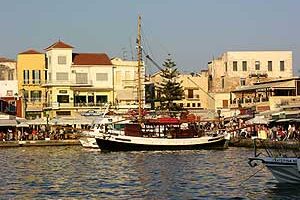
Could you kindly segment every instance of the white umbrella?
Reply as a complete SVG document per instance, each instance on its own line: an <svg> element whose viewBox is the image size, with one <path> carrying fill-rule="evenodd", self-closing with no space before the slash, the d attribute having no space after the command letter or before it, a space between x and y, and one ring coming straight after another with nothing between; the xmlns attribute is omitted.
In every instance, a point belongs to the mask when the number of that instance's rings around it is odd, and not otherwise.
<svg viewBox="0 0 300 200"><path fill-rule="evenodd" d="M18 127L29 127L29 124L25 122L20 122L22 123L19 123L15 126Z"/></svg>
<svg viewBox="0 0 300 200"><path fill-rule="evenodd" d="M267 124L270 122L268 120L263 117L257 116L255 116L255 117L251 119L246 121L247 124Z"/></svg>

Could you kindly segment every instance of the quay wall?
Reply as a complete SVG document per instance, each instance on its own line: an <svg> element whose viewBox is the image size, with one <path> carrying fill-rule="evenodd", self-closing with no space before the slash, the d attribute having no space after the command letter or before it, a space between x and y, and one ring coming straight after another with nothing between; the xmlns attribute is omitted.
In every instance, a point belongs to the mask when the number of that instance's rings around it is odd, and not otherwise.
<svg viewBox="0 0 300 200"><path fill-rule="evenodd" d="M257 148L264 148L266 147L272 149L284 149L299 150L300 152L300 142L298 141L280 141L264 140L262 144L262 142L257 142L256 144ZM254 144L252 139L248 138L247 139L241 138L233 138L228 142L229 147L239 147L254 148Z"/></svg>
<svg viewBox="0 0 300 200"><path fill-rule="evenodd" d="M34 141L1 141L0 144L0 148L7 147L23 147L40 146L68 146L81 145L79 140L38 140Z"/></svg>

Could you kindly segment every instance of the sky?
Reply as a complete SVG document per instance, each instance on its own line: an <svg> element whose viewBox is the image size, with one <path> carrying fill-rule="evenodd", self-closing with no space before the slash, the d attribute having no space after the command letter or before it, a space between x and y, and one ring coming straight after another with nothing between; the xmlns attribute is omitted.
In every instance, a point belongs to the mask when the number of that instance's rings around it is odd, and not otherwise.
<svg viewBox="0 0 300 200"><path fill-rule="evenodd" d="M105 0L53 0L49 1L33 0L0 0L0 22L1 26L0 41L0 56L16 59L17 54L30 48L41 51L59 39L75 47L74 52L91 52L107 53L110 58L119 57L126 59L136 58L137 19L139 14L142 19L142 35L144 54L150 55L156 63L161 64L170 56L175 62L179 70L184 73L197 72L207 68L207 62L227 51L252 50L288 50L293 51L293 65L296 76L300 68L300 28L299 24L300 14L300 1L292 0L253 0L249 1L239 0ZM158 70L150 61L146 60L147 66L147 73L153 73Z"/></svg>

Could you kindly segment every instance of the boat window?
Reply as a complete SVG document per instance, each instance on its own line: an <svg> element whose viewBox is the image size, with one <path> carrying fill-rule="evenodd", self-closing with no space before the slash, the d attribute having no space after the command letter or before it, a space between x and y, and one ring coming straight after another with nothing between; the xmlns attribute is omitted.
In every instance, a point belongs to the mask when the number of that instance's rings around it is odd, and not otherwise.
<svg viewBox="0 0 300 200"><path fill-rule="evenodd" d="M116 130L123 130L125 126L124 124L115 124L114 127Z"/></svg>

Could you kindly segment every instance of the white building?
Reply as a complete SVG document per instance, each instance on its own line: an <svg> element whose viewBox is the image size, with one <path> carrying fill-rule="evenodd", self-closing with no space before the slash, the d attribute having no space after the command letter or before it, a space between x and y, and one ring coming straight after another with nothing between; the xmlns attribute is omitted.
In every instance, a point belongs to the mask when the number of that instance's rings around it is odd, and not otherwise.
<svg viewBox="0 0 300 200"><path fill-rule="evenodd" d="M222 54L219 58L215 59L208 63L209 81L209 92L213 94L215 98L215 109L229 108L230 92L241 86L253 85L253 83L273 80L281 78L288 78L293 77L292 55L292 51L229 51Z"/></svg>
<svg viewBox="0 0 300 200"><path fill-rule="evenodd" d="M114 95L115 103L117 104L118 108L137 108L138 92L138 61L123 60L120 58L113 58L111 61L114 67L113 71L114 77L113 83L114 87L113 92L114 90ZM145 102L145 89L144 85L145 73L145 69L143 64L142 63L141 70L141 76L140 74L141 86L142 102Z"/></svg>
<svg viewBox="0 0 300 200"><path fill-rule="evenodd" d="M51 117L70 116L75 116L85 111L99 109L105 106L106 103L111 103L113 100L113 79L112 74L113 66L108 56L104 53L73 53L73 47L61 41L59 41L45 49L46 51L48 75L47 83L44 85L46 88L47 104L46 108L51 111Z"/></svg>

